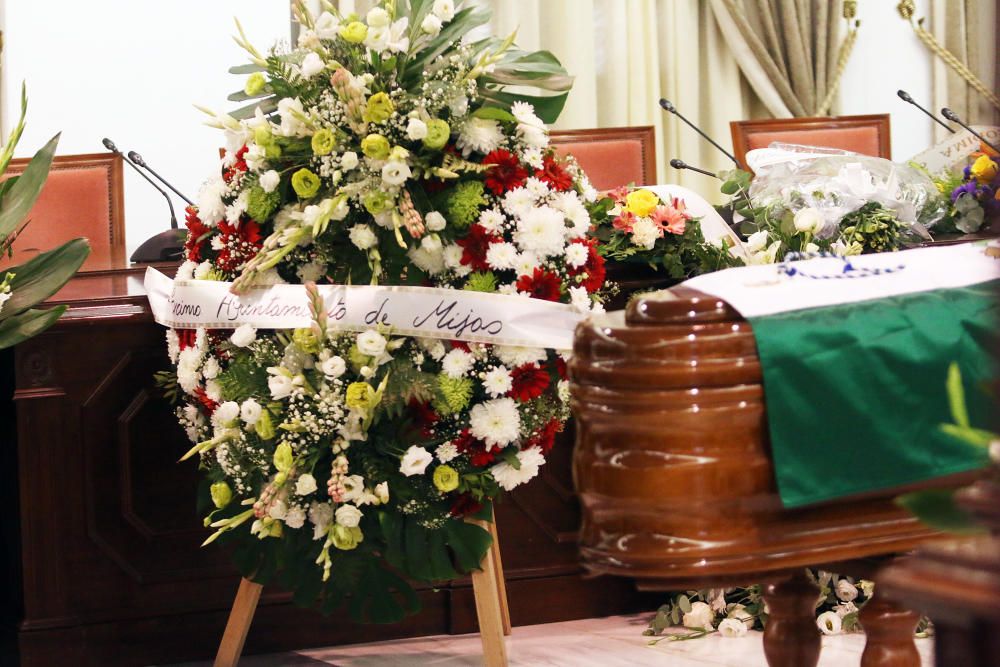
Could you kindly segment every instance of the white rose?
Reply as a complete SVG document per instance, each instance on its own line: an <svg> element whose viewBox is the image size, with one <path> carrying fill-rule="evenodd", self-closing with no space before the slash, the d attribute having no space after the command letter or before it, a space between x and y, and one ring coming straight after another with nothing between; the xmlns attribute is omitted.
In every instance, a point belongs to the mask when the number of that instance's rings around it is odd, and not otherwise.
<svg viewBox="0 0 1000 667"><path fill-rule="evenodd" d="M426 123L418 118L410 118L407 127L407 134L408 138L414 141L419 141L423 139L427 136L428 130Z"/></svg>
<svg viewBox="0 0 1000 667"><path fill-rule="evenodd" d="M858 595L858 590L852 583L845 578L838 580L835 589L836 596L843 602L850 602L856 599Z"/></svg>
<svg viewBox="0 0 1000 667"><path fill-rule="evenodd" d="M798 232L802 232L815 234L822 229L824 222L822 215L816 208L809 207L800 210L795 213L793 221L795 228Z"/></svg>
<svg viewBox="0 0 1000 667"><path fill-rule="evenodd" d="M411 171L409 167L406 163L397 161L390 161L382 167L381 174L383 182L391 186L398 186L403 184L411 175Z"/></svg>
<svg viewBox="0 0 1000 667"><path fill-rule="evenodd" d="M262 406L255 400L251 398L244 401L240 407L240 417L248 426L252 426L258 422L262 413Z"/></svg>
<svg viewBox="0 0 1000 667"><path fill-rule="evenodd" d="M699 601L691 603L691 610L683 615L682 623L684 627L695 629L711 629L714 617L714 613L708 603Z"/></svg>
<svg viewBox="0 0 1000 667"><path fill-rule="evenodd" d="M301 73L304 78L309 79L315 76L325 70L326 66L321 57L316 52L310 52L305 57L301 65Z"/></svg>
<svg viewBox="0 0 1000 667"><path fill-rule="evenodd" d="M835 635L840 634L842 627L842 620L834 611L828 611L819 615L816 620L816 625L824 635Z"/></svg>
<svg viewBox="0 0 1000 667"><path fill-rule="evenodd" d="M368 356L379 357L385 351L387 343L386 339L377 331L372 330L368 330L358 335L356 343L360 352Z"/></svg>
<svg viewBox="0 0 1000 667"><path fill-rule="evenodd" d="M382 482L375 486L374 493L375 496L381 504L387 503L389 499L389 490L387 482Z"/></svg>
<svg viewBox="0 0 1000 667"><path fill-rule="evenodd" d="M273 375L268 378L268 384L273 400L280 400L289 396L293 390L294 386L292 379L284 375Z"/></svg>
<svg viewBox="0 0 1000 667"><path fill-rule="evenodd" d="M248 324L243 324L233 331L230 337L232 344L238 347L246 347L255 341L256 337L256 329L252 326Z"/></svg>
<svg viewBox="0 0 1000 667"><path fill-rule="evenodd" d="M332 356L322 362L320 368L324 375L329 379L335 379L341 376L346 371L346 363L340 356Z"/></svg>
<svg viewBox="0 0 1000 667"><path fill-rule="evenodd" d="M401 461L400 468L400 472L406 476L410 476L423 474L427 467L431 462L433 457L424 447L411 446L404 455Z"/></svg>
<svg viewBox="0 0 1000 667"><path fill-rule="evenodd" d="M278 172L274 170L268 170L261 175L259 179L259 185L265 192L270 193L274 191L280 182L280 176Z"/></svg>
<svg viewBox="0 0 1000 667"><path fill-rule="evenodd" d="M380 7L375 7L368 12L366 16L366 21L369 26L375 28L382 28L388 26L391 21L390 17L387 11Z"/></svg>
<svg viewBox="0 0 1000 667"><path fill-rule="evenodd" d="M335 513L336 523L347 528L353 528L358 526L363 514L355 505L345 504L339 507Z"/></svg>
<svg viewBox="0 0 1000 667"><path fill-rule="evenodd" d="M446 225L446 221L442 214L436 211L430 211L425 217L425 224L428 231L433 232L437 232L443 230Z"/></svg>
<svg viewBox="0 0 1000 667"><path fill-rule="evenodd" d="M435 0L435 1L432 7L432 13L436 16L441 19L442 22L447 22L453 19L455 12L455 8L453 0Z"/></svg>
<svg viewBox="0 0 1000 667"><path fill-rule="evenodd" d="M357 167L359 163L359 159L357 153L353 151L348 151L343 154L340 161L342 169L349 171Z"/></svg>
<svg viewBox="0 0 1000 667"><path fill-rule="evenodd" d="M295 493L300 496L306 496L316 491L318 487L315 478L310 474L307 473L300 476L296 482Z"/></svg>
<svg viewBox="0 0 1000 667"><path fill-rule="evenodd" d="M734 618L726 618L721 621L718 627L718 631L723 637L730 638L735 638L745 636L748 631L744 623Z"/></svg>
<svg viewBox="0 0 1000 667"><path fill-rule="evenodd" d="M352 243L361 250L366 250L374 247L377 243L377 238L370 226L363 224L357 224L349 231L349 237Z"/></svg>
<svg viewBox="0 0 1000 667"><path fill-rule="evenodd" d="M421 23L421 30L433 37L440 33L442 26L442 20L437 16L433 14L428 14Z"/></svg>

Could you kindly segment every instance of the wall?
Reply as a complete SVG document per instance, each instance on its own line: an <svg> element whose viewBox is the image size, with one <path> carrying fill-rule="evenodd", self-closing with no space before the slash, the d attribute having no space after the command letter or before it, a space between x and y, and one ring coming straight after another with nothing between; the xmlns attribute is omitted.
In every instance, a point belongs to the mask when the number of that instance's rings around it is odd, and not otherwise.
<svg viewBox="0 0 1000 667"><path fill-rule="evenodd" d="M61 154L102 152L101 137L111 137L122 149L136 150L159 172L193 200L201 182L217 164L221 133L202 124L203 114L192 107L193 103L224 111L235 106L225 99L228 93L243 87L243 78L228 74L227 67L245 62L245 53L230 39L235 30L232 18L238 14L251 41L262 51L278 39L288 39L290 21L287 3L276 0L171 0L167 2L124 0L3 0L2 23L4 34L2 104L4 137L19 114L19 91L22 79L27 80L29 100L28 126L18 148L18 156L29 156L59 130L63 133L59 148ZM129 168L125 170L127 247L129 253L150 235L165 228L170 218L162 197ZM184 203L175 200L180 219Z"/></svg>

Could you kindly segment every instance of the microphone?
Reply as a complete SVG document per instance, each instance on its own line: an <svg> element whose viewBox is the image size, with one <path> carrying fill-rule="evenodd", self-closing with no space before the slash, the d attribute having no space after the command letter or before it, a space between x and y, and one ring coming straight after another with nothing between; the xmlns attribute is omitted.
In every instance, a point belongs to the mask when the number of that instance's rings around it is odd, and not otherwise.
<svg viewBox="0 0 1000 667"><path fill-rule="evenodd" d="M169 195L131 161L125 158L114 143L108 138L103 138L102 143L106 149L119 156L166 199L170 213L170 229L152 236L141 244L130 257L130 262L149 262L168 261L180 259L182 255L184 241L186 237L186 230L179 229L171 199Z"/></svg>
<svg viewBox="0 0 1000 667"><path fill-rule="evenodd" d="M126 156L131 162L146 170L158 180L182 199L190 206L194 205L193 201L187 197L150 167L140 155L134 151L129 151Z"/></svg>
<svg viewBox="0 0 1000 667"><path fill-rule="evenodd" d="M914 106L937 123L952 133L956 131L946 124L928 110L919 104L904 90L901 89L897 91L897 96L904 101Z"/></svg>
<svg viewBox="0 0 1000 667"><path fill-rule="evenodd" d="M674 168L680 170L689 170L715 178L719 178L718 175L704 169L692 166L679 159L674 158L670 160L669 164Z"/></svg>
<svg viewBox="0 0 1000 667"><path fill-rule="evenodd" d="M699 128L679 113L672 103L662 97L659 101L660 106L666 111L675 115L694 130L701 136L717 149L729 158L738 168L743 168L736 158Z"/></svg>
<svg viewBox="0 0 1000 667"><path fill-rule="evenodd" d="M977 138L984 144L994 150L995 152L1000 153L1000 148L989 142L984 137L974 130L959 118L953 111L946 107L941 109L941 114L947 119L958 124L968 131Z"/></svg>

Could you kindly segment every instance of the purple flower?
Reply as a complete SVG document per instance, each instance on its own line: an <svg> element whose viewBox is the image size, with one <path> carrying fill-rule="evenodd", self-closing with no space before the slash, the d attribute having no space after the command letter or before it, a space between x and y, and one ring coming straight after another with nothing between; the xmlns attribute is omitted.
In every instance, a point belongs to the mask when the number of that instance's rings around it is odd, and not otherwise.
<svg viewBox="0 0 1000 667"><path fill-rule="evenodd" d="M977 195L977 183L974 181L969 181L954 189L951 194L951 201L954 202L963 194L967 194L975 198Z"/></svg>

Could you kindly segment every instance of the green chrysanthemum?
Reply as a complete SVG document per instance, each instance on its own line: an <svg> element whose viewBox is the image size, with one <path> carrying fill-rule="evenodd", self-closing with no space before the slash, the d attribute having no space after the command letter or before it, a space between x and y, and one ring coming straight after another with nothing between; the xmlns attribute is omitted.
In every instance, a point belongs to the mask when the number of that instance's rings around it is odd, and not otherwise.
<svg viewBox="0 0 1000 667"><path fill-rule="evenodd" d="M475 272L470 275L464 288L464 290L491 293L496 291L497 282L494 274L490 271L484 272Z"/></svg>
<svg viewBox="0 0 1000 667"><path fill-rule="evenodd" d="M261 186L255 185L249 189L247 199L247 213L254 221L263 222L267 221L280 205L281 201L280 193L276 190L269 193L264 191Z"/></svg>
<svg viewBox="0 0 1000 667"><path fill-rule="evenodd" d="M448 198L447 205L449 215L448 220L459 228L465 228L478 218L481 207L485 206L486 201L483 195L484 191L484 184L480 181L467 181L458 184Z"/></svg>
<svg viewBox="0 0 1000 667"><path fill-rule="evenodd" d="M438 378L438 385L441 401L437 401L436 409L447 414L460 411L467 407L472 396L473 388L473 381L468 377L455 378L442 374ZM442 410L439 408L447 408Z"/></svg>

